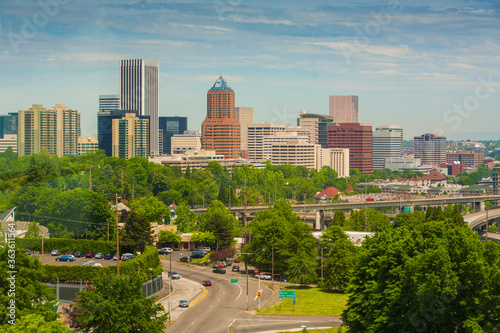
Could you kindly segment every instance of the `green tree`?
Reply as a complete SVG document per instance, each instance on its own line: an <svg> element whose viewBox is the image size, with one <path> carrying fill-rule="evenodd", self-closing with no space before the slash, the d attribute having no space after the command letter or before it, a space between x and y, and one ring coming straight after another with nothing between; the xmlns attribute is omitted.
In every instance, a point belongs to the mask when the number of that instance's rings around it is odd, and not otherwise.
<svg viewBox="0 0 500 333"><path fill-rule="evenodd" d="M403 227L380 232L365 240L352 270L352 276L347 291L350 295L346 309L341 316L351 332L468 332L475 327L487 332L496 331L500 324L500 290L499 271L500 250L497 244L482 243L477 235L466 226L457 226L449 222L436 222L432 221L419 224L411 230Z"/></svg>
<svg viewBox="0 0 500 333"><path fill-rule="evenodd" d="M341 290L345 289L350 277L350 271L354 263L356 248L353 243L349 240L347 235L340 226L333 225L324 231L321 237L321 247L319 251L323 248L323 253L324 257L323 261L324 269L324 276L323 287Z"/></svg>
<svg viewBox="0 0 500 333"><path fill-rule="evenodd" d="M39 224L36 222L30 222L28 225L28 229L24 237L27 238L41 238L40 230L39 229Z"/></svg>
<svg viewBox="0 0 500 333"><path fill-rule="evenodd" d="M345 225L345 221L346 219L344 211L340 210L336 210L334 216L332 223L332 225L339 226L343 227Z"/></svg>
<svg viewBox="0 0 500 333"><path fill-rule="evenodd" d="M128 217L125 223L124 228L124 234L120 241L125 246L131 249L135 252L143 252L146 245L150 245L153 243L153 239L151 227L150 222L148 222L146 218L134 212L132 212Z"/></svg>
<svg viewBox="0 0 500 333"><path fill-rule="evenodd" d="M161 222L164 217L169 213L168 207L161 201L155 197L151 196L144 196L146 197L137 198L130 202L130 207L132 211L146 218L147 222Z"/></svg>
<svg viewBox="0 0 500 333"><path fill-rule="evenodd" d="M49 229L50 237L53 238L72 238L74 237L74 233L67 230L67 229L64 225L60 224L56 224L52 222L47 225Z"/></svg>
<svg viewBox="0 0 500 333"><path fill-rule="evenodd" d="M307 285L316 281L316 264L313 256L311 253L307 253L303 247L300 247L299 250L292 254L292 256L286 261L288 268L287 272L288 280L292 283L300 284L303 286Z"/></svg>
<svg viewBox="0 0 500 333"><path fill-rule="evenodd" d="M58 320L50 321L46 321L44 317L38 314L28 314L20 318L16 319L15 325L2 325L2 332L7 333L64 333L68 331L64 325Z"/></svg>
<svg viewBox="0 0 500 333"><path fill-rule="evenodd" d="M174 222L178 226L178 230L181 232L189 232L194 230L195 226L196 219L195 215L191 210L188 204L184 202L182 202L182 203L178 205L176 211L177 217Z"/></svg>
<svg viewBox="0 0 500 333"><path fill-rule="evenodd" d="M238 231L239 222L221 202L217 200L215 200L210 203L206 213L201 215L200 218L199 230L203 232L212 232L215 236L218 249L224 249L232 246L234 242L234 238Z"/></svg>
<svg viewBox="0 0 500 333"><path fill-rule="evenodd" d="M8 315L11 311L7 308L13 298L15 301L15 318L20 319L29 314L34 314L42 316L47 321L53 321L59 317L53 310L53 305L56 300L56 296L52 289L41 282L42 278L45 277L42 265L38 259L35 259L17 249L13 249L8 246L0 249L0 324L6 324L12 319ZM12 276L15 276L15 298L8 295L11 294L10 287ZM8 272L17 271L15 275Z"/></svg>
<svg viewBox="0 0 500 333"><path fill-rule="evenodd" d="M193 242L199 242L203 244L207 244L212 245L216 244L216 239L215 235L211 232L200 232L196 231L192 233L190 240Z"/></svg>
<svg viewBox="0 0 500 333"><path fill-rule="evenodd" d="M413 228L417 226L419 224L424 222L425 220L425 215L423 212L419 211L414 211L416 212L406 212L400 213L396 215L393 221L393 226L394 228L401 227Z"/></svg>
<svg viewBox="0 0 500 333"><path fill-rule="evenodd" d="M140 278L136 275L120 275L118 276L107 273L100 276L94 283L94 288L84 291L78 292L78 300L75 307L82 312L77 314L76 320L79 325L79 332L105 333L114 332L138 332L159 333L164 331L166 321L168 318L168 314L160 314L165 310L161 304L155 304L155 298L146 298L141 289L142 285Z"/></svg>
<svg viewBox="0 0 500 333"><path fill-rule="evenodd" d="M163 243L178 244L179 244L181 240L181 236L175 232L170 230L161 230L159 233L159 242Z"/></svg>

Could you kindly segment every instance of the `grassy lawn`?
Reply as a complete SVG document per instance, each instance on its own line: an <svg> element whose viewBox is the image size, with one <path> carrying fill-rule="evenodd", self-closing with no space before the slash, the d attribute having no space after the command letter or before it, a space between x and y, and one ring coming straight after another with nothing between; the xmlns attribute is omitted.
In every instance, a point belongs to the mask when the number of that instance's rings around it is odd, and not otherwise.
<svg viewBox="0 0 500 333"><path fill-rule="evenodd" d="M308 315L340 315L346 306L348 295L343 293L318 288L295 286L290 286L285 288L288 290L296 290L296 300L295 311L293 311L293 303L292 299L282 299L281 312L279 309L279 303L277 303L271 307L259 310L258 314L285 314Z"/></svg>

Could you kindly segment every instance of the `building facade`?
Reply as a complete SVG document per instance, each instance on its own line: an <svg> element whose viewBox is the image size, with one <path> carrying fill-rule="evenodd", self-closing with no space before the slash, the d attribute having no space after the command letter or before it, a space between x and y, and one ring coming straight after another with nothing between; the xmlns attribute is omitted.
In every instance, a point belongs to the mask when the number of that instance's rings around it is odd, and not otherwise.
<svg viewBox="0 0 500 333"><path fill-rule="evenodd" d="M165 155L172 154L172 145L171 147L172 137L175 135L183 134L187 129L188 125L188 121L187 117L171 116L173 117L159 117L159 127L161 135L162 141L162 148L160 151L160 153Z"/></svg>
<svg viewBox="0 0 500 333"><path fill-rule="evenodd" d="M372 126L355 123L341 123L334 126L328 126L328 148L344 148L349 149L349 155L350 168L357 168L361 173L369 174L373 172L372 163L372 151L373 147L372 142Z"/></svg>
<svg viewBox="0 0 500 333"><path fill-rule="evenodd" d="M19 110L18 115L18 156L24 156L38 153L43 149L47 149L51 155L63 156L68 155L77 155L78 151L78 139L80 136L80 114L77 110L69 109L63 104L56 104L52 109L46 109L40 104L35 104L27 110Z"/></svg>
<svg viewBox="0 0 500 333"><path fill-rule="evenodd" d="M335 122L340 123L358 123L359 114L358 109L358 96L346 95L329 95L329 115L333 117Z"/></svg>
<svg viewBox="0 0 500 333"><path fill-rule="evenodd" d="M79 137L78 140L78 155L82 155L87 153L96 151L99 149L98 144L97 138L91 137Z"/></svg>
<svg viewBox="0 0 500 333"><path fill-rule="evenodd" d="M17 135L18 131L18 113L16 112L12 112L5 115L0 115L0 139L4 138L4 135Z"/></svg>
<svg viewBox="0 0 500 333"><path fill-rule="evenodd" d="M262 123L260 124L254 124L248 127L248 150L249 160L259 162L265 161L263 153L263 140L264 136L269 136L274 134L285 130L285 126L278 124Z"/></svg>
<svg viewBox="0 0 500 333"><path fill-rule="evenodd" d="M427 165L438 165L446 163L446 138L432 133L426 133L422 135L414 137L414 158L421 158L421 163Z"/></svg>
<svg viewBox="0 0 500 333"><path fill-rule="evenodd" d="M0 153L4 152L10 147L11 147L13 152L17 154L17 135L15 134L5 134L2 139L1 137L0 140Z"/></svg>
<svg viewBox="0 0 500 333"><path fill-rule="evenodd" d="M206 150L214 150L218 154L222 155L227 159L234 159L240 157L241 145L241 127L235 113L235 93L227 84L227 83L221 75L214 84L207 94L207 115L205 119L202 123L202 147Z"/></svg>
<svg viewBox="0 0 500 333"><path fill-rule="evenodd" d="M455 162L461 162L459 163L468 167L476 168L483 163L483 153L477 153L473 151L446 151L446 163L451 164Z"/></svg>
<svg viewBox="0 0 500 333"><path fill-rule="evenodd" d="M337 172L338 176L344 178L349 177L350 173L349 172L350 165L349 160L349 149L337 148L321 148L318 155L319 159L316 168L319 172L323 166L328 166Z"/></svg>
<svg viewBox="0 0 500 333"><path fill-rule="evenodd" d="M316 169L317 158L318 150L321 146L308 143L299 142L298 140L290 140L287 142L273 144L271 156L271 165L282 165L303 166L309 169Z"/></svg>
<svg viewBox="0 0 500 333"><path fill-rule="evenodd" d="M113 156L126 159L129 159L133 157L141 157L148 158L150 149L149 148L150 137L149 136L149 119L141 118L134 113L125 113L124 117L112 120L112 142Z"/></svg>
<svg viewBox="0 0 500 333"><path fill-rule="evenodd" d="M264 135L262 138L262 160L260 161L265 161L271 159L272 155L272 149L273 145L280 143L286 143L294 140L300 143L309 143L309 136L304 135L300 135L296 132L284 131L281 132L277 132L271 135Z"/></svg>
<svg viewBox="0 0 500 333"><path fill-rule="evenodd" d="M247 107L235 107L235 114L240 124L241 128L241 151L248 151L248 126L253 125L254 120L253 113L254 112L253 108Z"/></svg>
<svg viewBox="0 0 500 333"><path fill-rule="evenodd" d="M323 148L328 148L328 126L336 125L332 116L317 114L308 113L307 111L301 111L297 123L300 127L310 129L310 143L319 144Z"/></svg>
<svg viewBox="0 0 500 333"><path fill-rule="evenodd" d="M139 115L149 116L150 136L150 141L148 146L151 151L147 154L155 155L159 155L159 74L159 63L157 60L135 59L130 60L120 60L120 109L128 111L137 111Z"/></svg>
<svg viewBox="0 0 500 333"><path fill-rule="evenodd" d="M173 155L183 154L188 151L199 151L202 149L201 142L201 134L175 134L171 139L171 149L170 154Z"/></svg>
<svg viewBox="0 0 500 333"><path fill-rule="evenodd" d="M385 163L385 159L400 158L402 157L403 141L403 129L397 125L382 125L377 127L373 133L373 170L383 170L386 168Z"/></svg>
<svg viewBox="0 0 500 333"><path fill-rule="evenodd" d="M99 95L99 112L104 112L115 111L120 109L120 99L119 95Z"/></svg>

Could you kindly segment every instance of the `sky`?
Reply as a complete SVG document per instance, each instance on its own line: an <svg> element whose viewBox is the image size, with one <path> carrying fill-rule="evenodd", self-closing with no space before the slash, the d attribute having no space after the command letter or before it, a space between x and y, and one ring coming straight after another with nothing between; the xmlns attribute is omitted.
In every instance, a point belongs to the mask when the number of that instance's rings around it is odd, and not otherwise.
<svg viewBox="0 0 500 333"><path fill-rule="evenodd" d="M254 121L294 125L301 110L328 115L328 95L359 95L359 121L374 125L395 124L403 126L405 139L431 131L451 138L500 139L500 0L430 0L415 1L397 0L323 1L268 0L152 1L1 0L0 8L0 114L27 109L33 104L41 104L49 108L60 102L81 112L82 136L95 136L99 94L119 94L119 59L159 59L160 69L160 116L188 116L188 128L197 131L206 115L206 94L221 73L235 93L237 106L254 108Z"/></svg>

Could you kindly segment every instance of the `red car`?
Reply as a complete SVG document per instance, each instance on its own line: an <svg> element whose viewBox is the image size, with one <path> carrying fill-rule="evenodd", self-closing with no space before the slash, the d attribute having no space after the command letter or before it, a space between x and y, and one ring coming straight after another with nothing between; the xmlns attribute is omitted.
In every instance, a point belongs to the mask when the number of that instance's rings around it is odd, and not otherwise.
<svg viewBox="0 0 500 333"><path fill-rule="evenodd" d="M89 251L85 253L85 258L93 258L95 255L93 252Z"/></svg>
<svg viewBox="0 0 500 333"><path fill-rule="evenodd" d="M204 280L203 282L203 286L211 286L211 281L209 280Z"/></svg>

